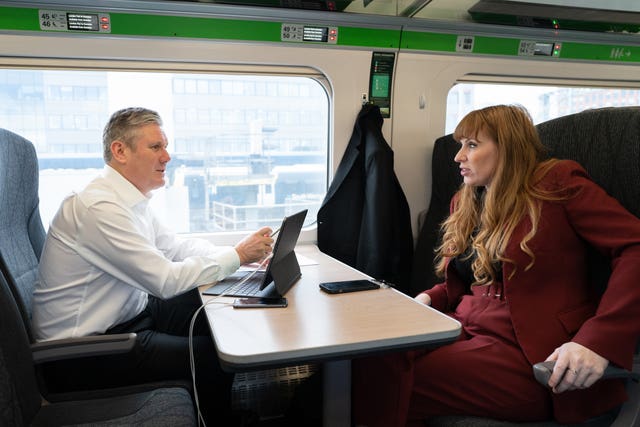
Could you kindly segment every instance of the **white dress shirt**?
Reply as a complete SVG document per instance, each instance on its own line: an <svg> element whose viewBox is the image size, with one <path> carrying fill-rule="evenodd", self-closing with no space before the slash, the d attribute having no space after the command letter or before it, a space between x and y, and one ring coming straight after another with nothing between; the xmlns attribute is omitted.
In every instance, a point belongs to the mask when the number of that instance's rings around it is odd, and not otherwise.
<svg viewBox="0 0 640 427"><path fill-rule="evenodd" d="M219 248L204 240L182 238L161 225L148 206L149 199L120 174L109 166L105 166L102 174L96 178L81 192L72 194L65 199L50 225L40 262L38 278L33 297L33 327L36 340L40 341L100 334L112 327L133 318L145 308L149 294L165 299L178 295L199 285L219 280L235 271L239 266L239 256L232 247Z"/></svg>

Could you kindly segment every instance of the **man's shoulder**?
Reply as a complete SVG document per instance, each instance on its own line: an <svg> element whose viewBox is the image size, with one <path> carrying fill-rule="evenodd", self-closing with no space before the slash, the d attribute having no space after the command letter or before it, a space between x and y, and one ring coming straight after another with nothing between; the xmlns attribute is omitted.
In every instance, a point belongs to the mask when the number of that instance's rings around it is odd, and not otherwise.
<svg viewBox="0 0 640 427"><path fill-rule="evenodd" d="M102 202L112 203L117 202L119 198L116 190L110 183L110 182L102 177L97 177L88 184L84 189L77 193L76 197L86 206L89 207Z"/></svg>

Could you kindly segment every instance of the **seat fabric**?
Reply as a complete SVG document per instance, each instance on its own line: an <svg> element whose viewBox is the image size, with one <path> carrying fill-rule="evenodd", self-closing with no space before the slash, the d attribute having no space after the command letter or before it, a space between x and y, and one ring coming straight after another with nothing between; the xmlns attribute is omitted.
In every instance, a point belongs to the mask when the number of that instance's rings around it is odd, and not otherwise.
<svg viewBox="0 0 640 427"><path fill-rule="evenodd" d="M4 129L0 129L0 218L0 254L4 260L6 270L3 272L8 279L27 329L30 341L33 341L30 326L32 296L37 275L38 263L46 235L40 216L38 190L39 176L37 158L33 144L23 137Z"/></svg>
<svg viewBox="0 0 640 427"><path fill-rule="evenodd" d="M137 392L137 387L128 392L125 388L120 389L120 395L106 398L97 398L101 394L95 390L90 393L95 399L87 400L82 399L63 401L42 405L42 397L38 387L31 349L25 328L15 300L3 275L0 274L0 426L20 426L24 425L45 426L77 425L106 426L196 426L193 403L189 393L185 388L156 388L143 392Z"/></svg>
<svg viewBox="0 0 640 427"><path fill-rule="evenodd" d="M83 401L58 402L52 405L43 406L34 419L33 427L46 427L59 425L72 426L102 426L147 426L151 427L162 426L191 426L195 425L193 406L190 395L185 388L162 388L143 393L112 398Z"/></svg>

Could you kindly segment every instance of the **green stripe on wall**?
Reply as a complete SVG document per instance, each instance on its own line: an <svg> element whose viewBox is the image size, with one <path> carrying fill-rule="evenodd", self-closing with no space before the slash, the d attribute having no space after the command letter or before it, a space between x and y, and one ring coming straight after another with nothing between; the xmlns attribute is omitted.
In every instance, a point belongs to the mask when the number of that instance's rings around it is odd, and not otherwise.
<svg viewBox="0 0 640 427"><path fill-rule="evenodd" d="M256 41L276 42L280 40L280 24L273 22L223 19L215 18L184 17L110 13L111 21L112 35L129 35L196 38Z"/></svg>
<svg viewBox="0 0 640 427"><path fill-rule="evenodd" d="M449 34L409 31L404 31L401 46L402 49L433 51L444 52L455 52L456 45L458 34ZM501 55L510 55L517 54L518 50L519 40L506 38L492 37L474 36L474 44L473 53Z"/></svg>
<svg viewBox="0 0 640 427"><path fill-rule="evenodd" d="M554 41L562 43L559 57L548 57L549 62L564 59L619 62L640 62L640 46L594 44L590 43L564 42L560 40ZM402 36L401 49L417 50L435 52L446 52L455 53L458 34L449 34L412 31L404 31ZM463 55L484 54L517 57L521 39L496 37L475 36L473 52L460 54ZM536 58L545 59L541 56ZM522 58L531 58L523 56Z"/></svg>
<svg viewBox="0 0 640 427"><path fill-rule="evenodd" d="M412 31L404 31L402 35L401 49L422 50L441 52L454 52L457 38L457 35L447 34Z"/></svg>
<svg viewBox="0 0 640 427"><path fill-rule="evenodd" d="M281 22L238 20L215 18L203 18L123 14L111 14L112 28L112 34L129 35L176 37L272 42L281 42ZM338 27L338 45L379 48L398 48L401 31L397 30L374 29L350 27ZM300 43L284 42L290 44L322 44L320 43Z"/></svg>
<svg viewBox="0 0 640 427"><path fill-rule="evenodd" d="M160 15L151 15L120 13L109 13L111 21L111 35L162 37L200 38L204 39L273 42L281 42L281 22L259 21L236 19ZM377 48L398 48L401 33L400 29L395 30L351 27L338 27L338 45ZM16 30L39 31L38 9L0 7L0 29L7 30ZM320 44L318 43L297 43L285 42L293 44Z"/></svg>
<svg viewBox="0 0 640 427"><path fill-rule="evenodd" d="M294 45L321 44L319 43L298 43L281 41L281 22L218 18L125 13L110 13L112 30L109 36L127 36L172 37L283 43ZM338 46L410 50L454 53L458 34L428 32L424 31L338 26ZM640 46L622 46L586 43L566 42L556 40L562 43L560 56L546 59L552 61L564 59L640 63ZM37 8L6 7L0 6L0 30L17 31L40 31ZM504 37L474 36L474 51L465 55L484 54L517 57L520 39ZM301 24L306 22L295 22Z"/></svg>
<svg viewBox="0 0 640 427"><path fill-rule="evenodd" d="M37 9L14 8L6 7L0 7L0 29L5 30L15 30L38 31L40 30L39 26L38 13Z"/></svg>
<svg viewBox="0 0 640 427"><path fill-rule="evenodd" d="M520 40L516 39L490 37L476 36L474 43L473 52L478 53L496 55L515 55L517 56Z"/></svg>
<svg viewBox="0 0 640 427"><path fill-rule="evenodd" d="M398 49L400 45L401 30L378 29L347 27L339 27L338 38L338 45L380 48L389 48Z"/></svg>
<svg viewBox="0 0 640 427"><path fill-rule="evenodd" d="M561 58L570 59L587 59L601 61L626 62L640 62L640 47L636 46L626 46L586 44L577 43L563 42L561 52Z"/></svg>

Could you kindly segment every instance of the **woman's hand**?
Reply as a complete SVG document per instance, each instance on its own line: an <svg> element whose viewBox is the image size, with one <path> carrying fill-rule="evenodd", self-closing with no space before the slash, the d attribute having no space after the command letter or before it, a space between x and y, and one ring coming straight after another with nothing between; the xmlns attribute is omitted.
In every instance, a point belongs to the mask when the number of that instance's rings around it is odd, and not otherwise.
<svg viewBox="0 0 640 427"><path fill-rule="evenodd" d="M429 295L425 293L419 293L414 299L419 302L426 305L430 305L431 303L431 299Z"/></svg>
<svg viewBox="0 0 640 427"><path fill-rule="evenodd" d="M589 387L602 377L604 371L608 365L609 361L587 348L575 342L567 342L555 350L546 360L556 362L548 384L552 389L554 393L560 393L569 390L583 389Z"/></svg>

